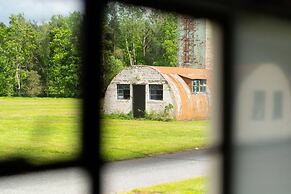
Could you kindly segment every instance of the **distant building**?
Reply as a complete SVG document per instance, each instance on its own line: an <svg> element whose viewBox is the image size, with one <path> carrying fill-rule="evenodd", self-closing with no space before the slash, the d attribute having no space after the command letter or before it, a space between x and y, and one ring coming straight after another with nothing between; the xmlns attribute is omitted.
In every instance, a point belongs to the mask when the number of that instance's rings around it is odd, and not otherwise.
<svg viewBox="0 0 291 194"><path fill-rule="evenodd" d="M183 120L204 119L208 118L210 112L211 96L211 74L210 70L204 69L183 68L175 67L140 66L139 66L127 67L115 77L110 84L107 89L105 96L104 108L105 114L118 113L125 113L133 112L134 117L142 117L144 112L163 112L166 106L170 104L174 107L171 111L171 115L178 120Z"/></svg>
<svg viewBox="0 0 291 194"><path fill-rule="evenodd" d="M208 119L211 111L211 99L212 83L211 74L213 62L213 30L210 22L204 19L195 20L180 16L178 24L179 31L178 40L178 62L177 67L145 66L141 65L126 68L122 71L112 80L105 93L104 108L105 114L120 113L126 114L132 112L135 117L143 117L145 112L149 113L154 112L163 112L168 105L174 106L170 113L173 117L179 120Z"/></svg>
<svg viewBox="0 0 291 194"><path fill-rule="evenodd" d="M212 69L213 61L213 39L215 38L213 34L214 30L214 26L209 20L203 19L192 19L188 17L182 16L184 17L179 17L178 22L178 66L183 67L201 69Z"/></svg>

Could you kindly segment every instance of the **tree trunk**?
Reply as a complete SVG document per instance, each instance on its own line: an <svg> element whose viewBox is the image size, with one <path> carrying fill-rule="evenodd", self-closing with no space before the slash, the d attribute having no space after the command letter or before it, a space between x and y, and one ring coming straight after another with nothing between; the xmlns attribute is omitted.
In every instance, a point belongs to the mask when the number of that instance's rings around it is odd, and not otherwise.
<svg viewBox="0 0 291 194"><path fill-rule="evenodd" d="M134 64L133 58L130 52L127 38L125 39L126 43L126 48L128 55L130 63L130 66L133 66Z"/></svg>
<svg viewBox="0 0 291 194"><path fill-rule="evenodd" d="M20 96L21 92L20 94L21 90L21 79L20 75L21 77L20 72L20 66L21 65L17 64L16 69L16 75L15 76L17 84L18 96Z"/></svg>
<svg viewBox="0 0 291 194"><path fill-rule="evenodd" d="M133 45L133 65L136 65L137 64L136 53L134 41L132 45Z"/></svg>

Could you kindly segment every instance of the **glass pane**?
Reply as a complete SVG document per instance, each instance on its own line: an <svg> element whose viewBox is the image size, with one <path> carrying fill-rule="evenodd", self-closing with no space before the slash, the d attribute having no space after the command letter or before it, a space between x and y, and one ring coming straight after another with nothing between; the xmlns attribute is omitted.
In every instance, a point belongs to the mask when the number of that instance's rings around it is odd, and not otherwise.
<svg viewBox="0 0 291 194"><path fill-rule="evenodd" d="M283 93L279 91L277 91L274 93L273 108L273 118L276 119L281 119L283 116Z"/></svg>
<svg viewBox="0 0 291 194"><path fill-rule="evenodd" d="M201 86L200 88L200 92L205 93L206 93L206 86Z"/></svg>
<svg viewBox="0 0 291 194"><path fill-rule="evenodd" d="M235 115L234 132L235 141L234 176L234 194L282 194L289 193L291 189L290 178L291 173L290 162L291 164L290 143L291 134L290 125L291 108L290 78L291 68L290 64L291 34L291 23L288 21L271 18L265 16L254 15L240 17L235 30L236 56L234 77L236 81L234 87L236 95L234 111Z"/></svg>
<svg viewBox="0 0 291 194"><path fill-rule="evenodd" d="M10 1L1 1L0 32L0 129L0 160L11 160L15 158L23 158L32 163L38 165L76 159L80 152L80 121L81 117L80 80L80 67L81 63L80 48L80 26L83 20L82 5L81 1L24 1L12 0Z"/></svg>
<svg viewBox="0 0 291 194"><path fill-rule="evenodd" d="M208 172L210 160L206 154L209 147L218 145L220 127L214 118L212 111L219 108L214 102L220 98L216 89L220 82L212 73L220 68L218 52L222 50L217 43L220 37L218 25L206 19L196 19L141 7L136 7L112 2L107 5L104 20L103 53L104 61L103 66L106 83L103 88L103 112L101 142L101 150L103 158L106 162L105 166L102 171L102 181L104 193L128 192L137 188L142 193L183 193L208 192ZM155 190L151 191L141 188L167 182L171 184L178 181L185 181L188 189L178 184L175 191ZM130 83L132 89L130 100L116 100L116 84ZM196 92L205 90L205 80L215 79L214 85L209 86L209 93L202 95L194 95L192 81L196 80L194 84ZM211 138L209 134L211 121L215 122L215 138Z"/></svg>
<svg viewBox="0 0 291 194"><path fill-rule="evenodd" d="M265 92L263 91L255 91L254 94L253 109L253 113L252 118L255 120L262 120L264 119L265 109Z"/></svg>

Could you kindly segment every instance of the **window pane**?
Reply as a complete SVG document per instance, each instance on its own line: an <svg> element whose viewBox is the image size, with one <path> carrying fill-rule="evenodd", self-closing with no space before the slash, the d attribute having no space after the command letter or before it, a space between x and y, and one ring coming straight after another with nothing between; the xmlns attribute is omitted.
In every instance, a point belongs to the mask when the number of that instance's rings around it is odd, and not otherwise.
<svg viewBox="0 0 291 194"><path fill-rule="evenodd" d="M264 119L265 109L265 92L263 91L255 91L254 95L253 110L253 114L252 118L255 120L262 120Z"/></svg>
<svg viewBox="0 0 291 194"><path fill-rule="evenodd" d="M101 148L103 159L108 162L102 170L102 182L105 193L127 192L133 189L164 182L182 181L183 177L187 179L199 176L207 176L206 178L198 178L198 182L202 179L203 194L208 192L208 176L207 171L209 162L206 149L212 144L219 145L220 124L215 122L214 129L216 137L210 140L208 130L213 117L212 110L216 109L214 101L219 101L219 96L215 95L214 88L212 93L206 94L206 79L200 78L212 78L212 71L219 69L216 53L223 50L216 43L220 37L218 26L206 19L194 19L140 7L130 6L113 2L108 4L104 17L104 76L113 80L107 83L104 98L104 116L102 120ZM117 100L116 95L116 83L131 83L131 98L127 100ZM187 184L188 189L178 188L174 191L165 191L172 193L196 193L194 186L198 185L196 179ZM193 96L193 90L204 93L202 95ZM216 81L213 88L221 83L216 79L212 79ZM184 152L170 155L164 155L175 152ZM155 190L154 193L164 193L163 191ZM197 77L193 86L191 81ZM141 181L147 185L140 185ZM126 89L120 87L122 92ZM121 162L114 161L125 160Z"/></svg>
<svg viewBox="0 0 291 194"><path fill-rule="evenodd" d="M193 81L193 92L194 94L199 93L206 93L206 79L196 79L194 80Z"/></svg>
<svg viewBox="0 0 291 194"><path fill-rule="evenodd" d="M200 92L205 93L206 93L206 86L201 86L200 88Z"/></svg>
<svg viewBox="0 0 291 194"><path fill-rule="evenodd" d="M155 100L163 100L163 85L151 84L149 85L150 99Z"/></svg>
<svg viewBox="0 0 291 194"><path fill-rule="evenodd" d="M291 171L290 165L291 161L291 156L290 151L291 145L290 141L291 135L290 125L291 115L291 108L290 78L291 68L290 64L291 36L291 22L286 20L281 21L277 19L263 16L255 15L257 16L243 16L239 18L235 31L235 40L236 60L234 66L235 71L233 76L235 79L234 89L236 93L234 112L235 117L234 128L235 145L234 156L235 165L233 165L234 169L234 194L274 194L272 193L281 194L289 193L291 189L290 179Z"/></svg>
<svg viewBox="0 0 291 194"><path fill-rule="evenodd" d="M129 99L130 97L130 85L128 84L117 84L117 99Z"/></svg>
<svg viewBox="0 0 291 194"><path fill-rule="evenodd" d="M22 1L12 0L10 1L1 1L0 7L5 7L5 11L1 10L0 25L0 122L0 160L9 160L13 158L23 158L34 165L39 165L77 159L81 148L80 142L81 134L80 128L81 112L80 82L81 70L81 29L83 18L82 1L52 1L48 0L36 1Z"/></svg>
<svg viewBox="0 0 291 194"><path fill-rule="evenodd" d="M283 115L282 116L283 112L283 93L279 91L277 91L274 93L273 108L273 118L276 119L281 119Z"/></svg>

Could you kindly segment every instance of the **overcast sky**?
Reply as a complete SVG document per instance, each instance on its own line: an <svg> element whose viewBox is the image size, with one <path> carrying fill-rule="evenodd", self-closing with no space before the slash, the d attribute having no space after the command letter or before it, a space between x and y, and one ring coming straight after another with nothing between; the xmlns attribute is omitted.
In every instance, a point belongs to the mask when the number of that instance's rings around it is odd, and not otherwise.
<svg viewBox="0 0 291 194"><path fill-rule="evenodd" d="M30 20L35 21L39 23L44 21L48 21L51 17L53 15L61 14L62 15L67 15L70 13L74 11L78 11L82 12L83 11L83 7L82 0L0 0L0 22L2 22L6 24L9 24L9 16L12 14L16 14L23 13L25 17L26 18Z"/></svg>

